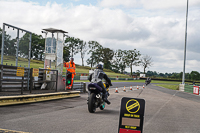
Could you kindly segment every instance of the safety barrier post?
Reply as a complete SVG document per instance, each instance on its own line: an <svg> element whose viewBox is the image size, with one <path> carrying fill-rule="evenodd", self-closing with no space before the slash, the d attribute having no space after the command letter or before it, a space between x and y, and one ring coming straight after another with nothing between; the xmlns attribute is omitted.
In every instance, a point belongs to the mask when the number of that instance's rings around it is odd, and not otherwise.
<svg viewBox="0 0 200 133"><path fill-rule="evenodd" d="M86 93L86 84L87 83L83 82L83 93Z"/></svg>
<svg viewBox="0 0 200 133"><path fill-rule="evenodd" d="M2 86L3 74L3 66L2 64L1 69L0 82L0 93L2 90Z"/></svg>
<svg viewBox="0 0 200 133"><path fill-rule="evenodd" d="M33 83L33 78L32 71L33 73L33 68L30 69L30 75L29 73L30 77L30 93L32 93Z"/></svg>
<svg viewBox="0 0 200 133"><path fill-rule="evenodd" d="M24 81L24 76L22 76L22 86L21 91L21 95L23 95L23 91Z"/></svg>
<svg viewBox="0 0 200 133"><path fill-rule="evenodd" d="M55 90L57 93L57 88L58 76L58 69L56 72L56 90Z"/></svg>

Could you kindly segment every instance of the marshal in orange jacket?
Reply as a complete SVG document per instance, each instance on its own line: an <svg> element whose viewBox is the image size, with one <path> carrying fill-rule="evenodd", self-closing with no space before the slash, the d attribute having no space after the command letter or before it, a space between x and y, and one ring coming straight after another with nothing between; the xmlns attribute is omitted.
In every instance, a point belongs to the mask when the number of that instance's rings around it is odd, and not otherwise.
<svg viewBox="0 0 200 133"><path fill-rule="evenodd" d="M64 63L64 67L66 67L66 70L72 73L72 75L76 75L75 69L76 69L75 63L73 62L72 64L71 61L68 62Z"/></svg>

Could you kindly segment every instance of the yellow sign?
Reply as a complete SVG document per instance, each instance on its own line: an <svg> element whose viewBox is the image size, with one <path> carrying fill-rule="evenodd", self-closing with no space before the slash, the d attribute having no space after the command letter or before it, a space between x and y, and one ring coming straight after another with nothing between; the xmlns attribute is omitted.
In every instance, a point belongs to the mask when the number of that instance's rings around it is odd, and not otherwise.
<svg viewBox="0 0 200 133"><path fill-rule="evenodd" d="M25 77L24 76L24 68L22 67L17 67L16 77L17 76Z"/></svg>
<svg viewBox="0 0 200 133"><path fill-rule="evenodd" d="M129 100L126 104L126 110L130 113L137 113L139 111L140 107L140 105L138 101L134 99Z"/></svg>
<svg viewBox="0 0 200 133"><path fill-rule="evenodd" d="M38 77L39 75L39 69L35 69L33 68L32 76L34 77Z"/></svg>

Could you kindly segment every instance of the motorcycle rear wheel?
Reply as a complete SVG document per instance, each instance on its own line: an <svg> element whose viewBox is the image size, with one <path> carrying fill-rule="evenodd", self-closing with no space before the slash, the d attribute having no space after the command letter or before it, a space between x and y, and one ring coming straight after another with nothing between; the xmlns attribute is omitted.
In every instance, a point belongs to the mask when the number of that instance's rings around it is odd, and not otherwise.
<svg viewBox="0 0 200 133"><path fill-rule="evenodd" d="M89 98L88 105L88 109L90 113L94 113L96 110L95 102L96 102L95 94L93 93L91 93Z"/></svg>
<svg viewBox="0 0 200 133"><path fill-rule="evenodd" d="M105 106L105 101L100 107L101 110L104 110Z"/></svg>

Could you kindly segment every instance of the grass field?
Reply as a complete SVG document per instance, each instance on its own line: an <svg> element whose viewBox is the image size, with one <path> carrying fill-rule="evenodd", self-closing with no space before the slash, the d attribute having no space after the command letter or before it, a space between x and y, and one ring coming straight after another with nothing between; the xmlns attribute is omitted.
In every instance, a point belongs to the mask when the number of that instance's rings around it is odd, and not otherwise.
<svg viewBox="0 0 200 133"><path fill-rule="evenodd" d="M179 90L179 85L175 85L163 84L155 84L153 85L158 86L170 89L175 90Z"/></svg>

